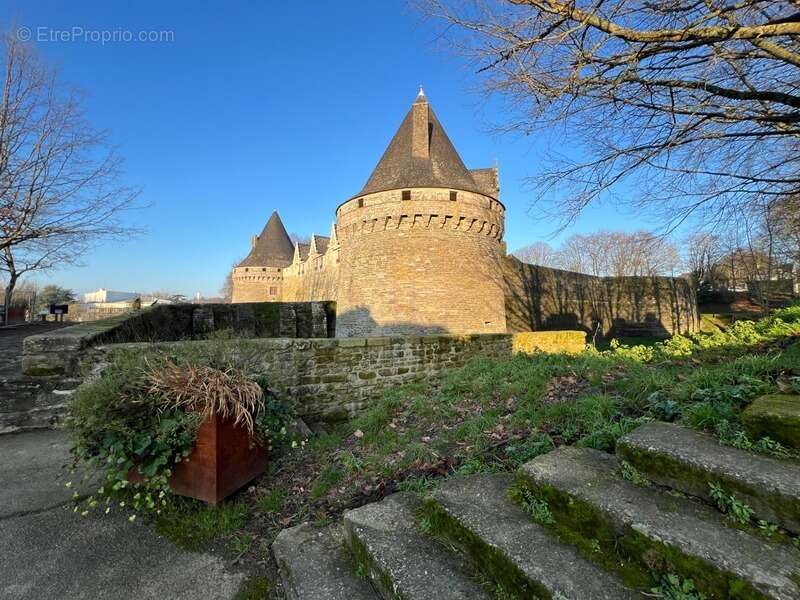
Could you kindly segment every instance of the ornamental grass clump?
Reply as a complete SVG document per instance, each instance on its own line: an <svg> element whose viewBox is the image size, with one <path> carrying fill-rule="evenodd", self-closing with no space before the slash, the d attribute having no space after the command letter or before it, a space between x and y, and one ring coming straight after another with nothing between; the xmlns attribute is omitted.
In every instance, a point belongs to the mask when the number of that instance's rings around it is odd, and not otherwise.
<svg viewBox="0 0 800 600"><path fill-rule="evenodd" d="M168 360L163 366L147 373L146 380L148 394L158 399L159 409L168 412L178 410L201 415L202 419L218 416L224 419L232 419L236 425L244 427L252 441L262 441L256 429L255 416L264 410L264 392L258 383L249 379L244 372L230 367L222 370L207 366L189 366L181 367Z"/></svg>

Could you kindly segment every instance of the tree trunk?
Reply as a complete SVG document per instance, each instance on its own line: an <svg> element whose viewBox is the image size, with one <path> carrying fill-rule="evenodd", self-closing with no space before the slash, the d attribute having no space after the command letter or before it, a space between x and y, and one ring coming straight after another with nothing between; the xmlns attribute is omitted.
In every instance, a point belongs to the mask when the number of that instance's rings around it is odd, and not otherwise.
<svg viewBox="0 0 800 600"><path fill-rule="evenodd" d="M2 325L9 325L9 315L12 297L17 281L18 276L15 271L9 274L9 279L5 289L3 318Z"/></svg>

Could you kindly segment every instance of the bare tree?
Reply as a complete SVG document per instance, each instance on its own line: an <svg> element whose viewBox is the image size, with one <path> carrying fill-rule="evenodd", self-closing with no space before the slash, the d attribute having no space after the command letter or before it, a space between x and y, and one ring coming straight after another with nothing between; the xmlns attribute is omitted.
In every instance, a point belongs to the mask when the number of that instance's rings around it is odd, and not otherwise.
<svg viewBox="0 0 800 600"><path fill-rule="evenodd" d="M722 222L754 204L767 204L800 192L800 4L795 0L712 0L685 2L677 0L464 0L418 0L427 12L446 19L449 42L473 58L489 90L506 96L513 110L506 128L527 133L540 129L561 137L559 148L582 148L571 156L551 155L546 172L536 179L540 201L552 201L563 224L570 223L583 208L622 181L633 177L638 186L631 205L664 212L665 223L674 225L693 215L709 224Z"/></svg>
<svg viewBox="0 0 800 600"><path fill-rule="evenodd" d="M642 231L633 233L610 231L602 231L585 235L576 234L567 239L557 253L557 263L560 268L571 271L586 273L597 276L613 276L617 277L634 276L673 275L681 261L675 245L662 236L656 236L651 233Z"/></svg>
<svg viewBox="0 0 800 600"><path fill-rule="evenodd" d="M137 231L122 221L122 213L134 207L137 192L119 183L121 161L113 149L108 146L104 134L93 129L86 120L78 94L62 85L30 46L21 43L12 35L3 35L0 41L5 57L0 102L0 269L8 274L5 297L6 310L16 284L23 273L79 262L87 250L100 240L128 236Z"/></svg>
<svg viewBox="0 0 800 600"><path fill-rule="evenodd" d="M220 293L225 303L231 303L233 295L233 270L237 267L241 260L236 260L231 266L231 267L226 274L225 279L223 285L220 289Z"/></svg>
<svg viewBox="0 0 800 600"><path fill-rule="evenodd" d="M534 242L511 253L522 262L535 265L550 267L555 266L556 258L556 254L553 248L548 244L544 242Z"/></svg>
<svg viewBox="0 0 800 600"><path fill-rule="evenodd" d="M776 255L781 262L790 264L795 268L800 268L800 196L790 196L782 199L772 206L771 215L775 235Z"/></svg>
<svg viewBox="0 0 800 600"><path fill-rule="evenodd" d="M685 238L682 245L685 253L684 262L686 268L695 285L695 289L719 289L721 284L718 264L722 258L722 246L718 235L703 233L696 233Z"/></svg>

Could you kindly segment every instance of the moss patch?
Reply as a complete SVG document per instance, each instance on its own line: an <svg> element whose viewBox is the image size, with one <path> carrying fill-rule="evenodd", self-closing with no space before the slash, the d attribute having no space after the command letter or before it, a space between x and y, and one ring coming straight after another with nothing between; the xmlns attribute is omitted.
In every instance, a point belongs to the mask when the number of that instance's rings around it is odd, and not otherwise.
<svg viewBox="0 0 800 600"><path fill-rule="evenodd" d="M548 485L537 485L521 474L516 483L547 502L555 518L555 523L548 526L562 539L577 546L585 557L596 561L605 569L619 573L625 583L634 587L648 588L658 584L653 579L653 574L675 573L694 582L696 588L712 600L736 599L741 600L753 600L765 597L746 582L729 573L718 570L712 565L697 558L685 555L677 548L658 542L627 526L618 531L613 528L604 514L593 506Z"/></svg>
<svg viewBox="0 0 800 600"><path fill-rule="evenodd" d="M741 415L744 428L750 437L757 439L768 437L792 448L800 448L800 395L791 395L773 394L757 398Z"/></svg>
<svg viewBox="0 0 800 600"><path fill-rule="evenodd" d="M650 476L657 482L711 502L709 483L721 484L723 488L754 508L758 517L765 518L764 510L770 511L782 524L796 523L800 510L800 499L771 493L768 488L757 486L750 486L738 479L717 475L713 477L701 468L693 466L667 456L653 454L643 449L620 443L617 448L618 455L646 476Z"/></svg>
<svg viewBox="0 0 800 600"><path fill-rule="evenodd" d="M394 586L390 576L376 565L365 545L354 535L346 528L345 531L345 541L347 550L350 552L356 575L362 578L367 578L371 579L373 583L381 588L382 592L382 597L390 597L394 598L398 597L394 590Z"/></svg>
<svg viewBox="0 0 800 600"><path fill-rule="evenodd" d="M246 581L242 588L235 597L235 600L262 600L266 599L268 594L273 586L272 581L265 577L252 577Z"/></svg>
<svg viewBox="0 0 800 600"><path fill-rule="evenodd" d="M498 589L514 591L515 596L522 598L532 598L551 599L551 594L537 582L527 578L523 572L518 569L510 559L497 549L476 536L456 519L451 516L434 500L428 499L423 503L422 513L430 526L430 533L446 540L457 548L469 561L472 568L491 581Z"/></svg>

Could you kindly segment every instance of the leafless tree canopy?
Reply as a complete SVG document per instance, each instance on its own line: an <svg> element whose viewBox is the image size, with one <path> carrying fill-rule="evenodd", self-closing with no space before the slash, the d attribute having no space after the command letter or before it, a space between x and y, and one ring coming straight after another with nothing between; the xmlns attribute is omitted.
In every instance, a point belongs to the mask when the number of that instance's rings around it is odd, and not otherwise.
<svg viewBox="0 0 800 600"><path fill-rule="evenodd" d="M523 262L598 276L633 276L676 275L682 263L677 247L663 236L657 236L645 231L631 233L615 231L602 231L590 234L576 234L570 237L557 249L552 249L549 245L538 242L520 249L512 253Z"/></svg>
<svg viewBox="0 0 800 600"><path fill-rule="evenodd" d="M136 192L120 184L120 158L106 144L104 135L91 127L86 120L77 94L63 86L30 47L19 42L11 34L0 37L4 63L1 75L2 95L0 99L0 270L7 280L6 299L9 300L18 279L23 273L78 262L87 249L100 239L130 235L135 231L121 220L122 213L134 206Z"/></svg>
<svg viewBox="0 0 800 600"><path fill-rule="evenodd" d="M490 90L507 96L513 109L509 130L563 132L564 139L582 144L583 156L551 156L545 173L535 181L541 200L555 202L566 225L587 205L623 179L632 177L637 185L632 204L662 210L669 223L676 224L692 213L716 224L734 215L744 207L763 206L800 192L800 1L791 0L420 0L427 12L445 18L450 40L474 59Z"/></svg>
<svg viewBox="0 0 800 600"><path fill-rule="evenodd" d="M513 255L521 261L525 263L548 267L556 267L558 256L556 251L548 244L544 242L536 242L513 251Z"/></svg>

